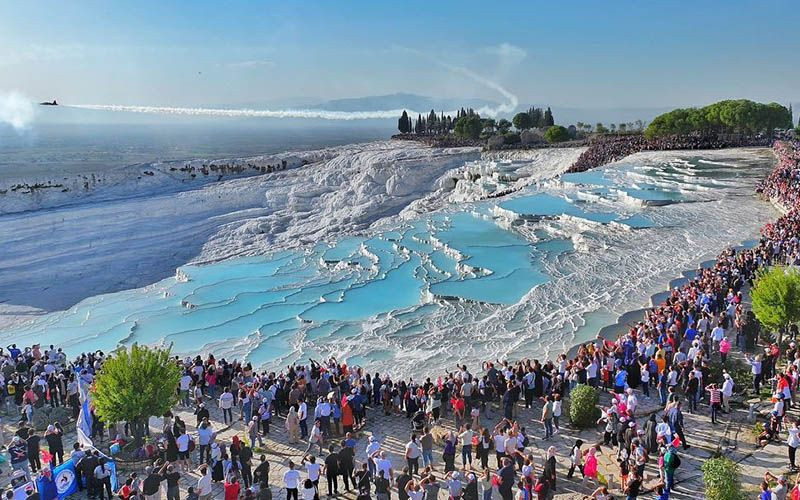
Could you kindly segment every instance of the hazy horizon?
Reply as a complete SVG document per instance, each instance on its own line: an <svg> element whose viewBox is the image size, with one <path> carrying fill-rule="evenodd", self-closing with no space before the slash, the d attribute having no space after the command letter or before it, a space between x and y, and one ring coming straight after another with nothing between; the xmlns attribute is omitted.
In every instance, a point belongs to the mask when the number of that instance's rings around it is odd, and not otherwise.
<svg viewBox="0 0 800 500"><path fill-rule="evenodd" d="M631 2L566 6L528 4L489 9L480 3L400 5L363 2L221 5L211 2L165 4L148 2L104 2L18 4L0 0L5 15L0 20L0 95L15 91L29 100L51 100L79 104L194 107L241 102L302 103L403 93L440 97L489 100L498 103L502 114L530 103L577 109L646 109L701 105L729 97L786 103L799 100L800 67L789 63L800 49L800 37L795 35L800 13L790 1L686 4L681 2L658 5Z"/></svg>

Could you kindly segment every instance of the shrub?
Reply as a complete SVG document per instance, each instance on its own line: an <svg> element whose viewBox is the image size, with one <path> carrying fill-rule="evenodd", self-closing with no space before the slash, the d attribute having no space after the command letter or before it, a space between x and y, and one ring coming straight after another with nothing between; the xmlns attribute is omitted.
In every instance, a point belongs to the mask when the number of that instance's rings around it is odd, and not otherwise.
<svg viewBox="0 0 800 500"><path fill-rule="evenodd" d="M727 372L732 378L734 383L734 393L742 393L752 386L753 377L750 366L737 359L729 357L724 367L719 359L711 362L709 366L710 370L708 380L708 382L715 382L721 386L724 381L723 374L723 370Z"/></svg>
<svg viewBox="0 0 800 500"><path fill-rule="evenodd" d="M518 144L521 142L520 135L516 133L510 132L512 133L507 133L503 136L505 144L513 145L514 144Z"/></svg>
<svg viewBox="0 0 800 500"><path fill-rule="evenodd" d="M705 485L705 491L706 497L710 500L737 500L744 499L745 495L742 490L740 470L738 464L725 457L716 457L708 460L703 463L701 468Z"/></svg>
<svg viewBox="0 0 800 500"><path fill-rule="evenodd" d="M570 420L573 425L579 428L585 428L595 426L600 413L598 408L599 398L596 390L588 385L578 384L570 393L570 405L569 410Z"/></svg>

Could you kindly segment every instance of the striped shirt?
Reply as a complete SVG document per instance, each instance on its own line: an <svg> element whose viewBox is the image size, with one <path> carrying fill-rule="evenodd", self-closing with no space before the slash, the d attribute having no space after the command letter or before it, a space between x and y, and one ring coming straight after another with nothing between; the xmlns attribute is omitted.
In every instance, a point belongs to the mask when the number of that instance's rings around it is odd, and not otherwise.
<svg viewBox="0 0 800 500"><path fill-rule="evenodd" d="M721 392L719 389L715 388L713 389L707 389L710 393L710 403L712 404L717 403L721 403Z"/></svg>

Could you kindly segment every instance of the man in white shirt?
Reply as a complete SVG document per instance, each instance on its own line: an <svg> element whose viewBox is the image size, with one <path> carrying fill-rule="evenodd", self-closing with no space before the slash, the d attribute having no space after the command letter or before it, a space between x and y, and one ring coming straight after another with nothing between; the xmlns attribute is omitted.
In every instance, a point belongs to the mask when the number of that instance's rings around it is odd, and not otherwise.
<svg viewBox="0 0 800 500"><path fill-rule="evenodd" d="M421 455L421 449L418 443L416 434L412 434L411 439L405 446L405 455L408 465L409 472L412 476L419 473L419 459Z"/></svg>
<svg viewBox="0 0 800 500"><path fill-rule="evenodd" d="M308 408L307 404L304 398L299 401L298 415L299 423L301 431L301 439L305 439L308 435L307 419L308 415Z"/></svg>
<svg viewBox="0 0 800 500"><path fill-rule="evenodd" d="M176 442L178 449L178 462L181 463L185 470L188 470L191 460L189 454L189 449L190 437L188 433L184 433L176 438Z"/></svg>
<svg viewBox="0 0 800 500"><path fill-rule="evenodd" d="M501 431L498 433L494 434L493 439L496 453L497 465L498 470L502 465L502 459L505 455L505 442L506 438Z"/></svg>
<svg viewBox="0 0 800 500"><path fill-rule="evenodd" d="M730 412L730 408L729 403L733 393L734 383L732 379L728 373L724 373L724 381L722 386L723 404L726 412Z"/></svg>
<svg viewBox="0 0 800 500"><path fill-rule="evenodd" d="M317 463L315 455L309 455L308 458L308 463L306 463L306 470L308 478L312 481L317 492L319 491L319 480L321 473L321 464ZM303 461L307 460L304 456Z"/></svg>
<svg viewBox="0 0 800 500"><path fill-rule="evenodd" d="M190 398L189 391L192 381L192 379L188 372L184 372L184 373L179 382L180 394L181 401L182 405L187 407L190 406Z"/></svg>
<svg viewBox="0 0 800 500"><path fill-rule="evenodd" d="M200 500L210 500L212 491L212 478L210 468L206 465L204 465L199 468L199 472L201 475L200 479L197 482L196 492Z"/></svg>
<svg viewBox="0 0 800 500"><path fill-rule="evenodd" d="M219 398L219 407L223 412L223 419L225 424L233 423L232 410L233 403L234 399L233 395L227 386L222 393Z"/></svg>
<svg viewBox="0 0 800 500"><path fill-rule="evenodd" d="M393 473L391 460L387 459L386 451L381 451L379 457L376 461L376 471L384 471L384 477L388 479L391 483L393 479Z"/></svg>
<svg viewBox="0 0 800 500"><path fill-rule="evenodd" d="M330 403L326 400L320 398L317 405L317 411L319 411L319 416L321 423L321 429L325 437L328 437L330 434L330 418L332 411L332 407Z"/></svg>
<svg viewBox="0 0 800 500"><path fill-rule="evenodd" d="M378 457L381 447L381 445L374 436L369 436L368 440L368 444L366 450L367 462L370 474L374 477L376 476L376 470L375 461L380 457Z"/></svg>
<svg viewBox="0 0 800 500"><path fill-rule="evenodd" d="M324 452L323 443L323 437L320 420L316 420L312 428L311 432L309 436L309 442L304 454L305 456L315 444L319 447L319 453L321 456Z"/></svg>
<svg viewBox="0 0 800 500"><path fill-rule="evenodd" d="M713 352L719 352L719 343L723 338L725 334L725 330L723 329L721 325L717 325L712 331L711 335L713 343Z"/></svg>
<svg viewBox="0 0 800 500"><path fill-rule="evenodd" d="M288 470L284 474L283 478L285 487L287 491L287 500L291 499L298 500L298 489L301 478L300 473L294 469L295 465L290 459L288 466Z"/></svg>

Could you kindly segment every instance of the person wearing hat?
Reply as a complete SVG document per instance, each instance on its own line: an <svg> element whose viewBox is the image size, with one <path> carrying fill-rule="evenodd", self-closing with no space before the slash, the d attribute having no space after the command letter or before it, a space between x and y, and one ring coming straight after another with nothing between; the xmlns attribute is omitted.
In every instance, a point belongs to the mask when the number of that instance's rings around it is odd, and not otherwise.
<svg viewBox="0 0 800 500"><path fill-rule="evenodd" d="M730 399L733 394L734 383L732 377L726 372L724 372L723 375L724 380L721 392L722 392L723 404L725 412L728 413L730 412Z"/></svg>
<svg viewBox="0 0 800 500"><path fill-rule="evenodd" d="M28 461L28 450L27 443L18 436L15 435L12 439L7 450L10 457L11 466L13 470L23 472L28 480L30 480L30 473Z"/></svg>

